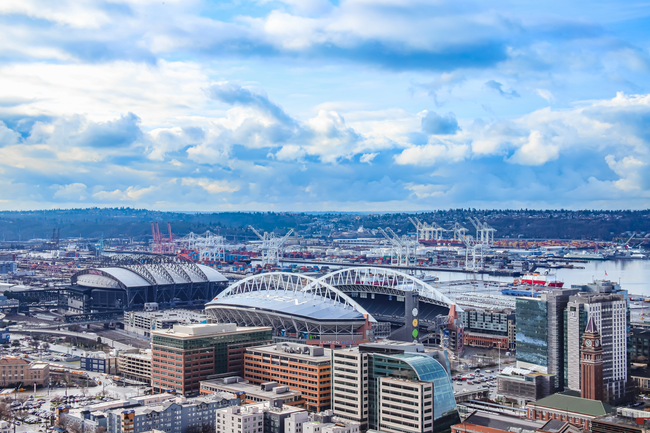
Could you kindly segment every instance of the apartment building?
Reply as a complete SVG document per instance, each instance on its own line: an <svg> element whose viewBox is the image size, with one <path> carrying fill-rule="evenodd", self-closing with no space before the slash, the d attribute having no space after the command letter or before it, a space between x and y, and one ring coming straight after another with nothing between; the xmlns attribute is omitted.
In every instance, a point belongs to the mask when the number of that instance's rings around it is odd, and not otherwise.
<svg viewBox="0 0 650 433"><path fill-rule="evenodd" d="M235 407L230 407L216 410L216 433L285 433L285 421L293 415L301 413L307 413L304 409L283 405L281 399L277 399L266 402ZM294 418L294 423L299 420Z"/></svg>
<svg viewBox="0 0 650 433"><path fill-rule="evenodd" d="M330 408L331 394L331 350L325 348L292 343L279 343L279 344L260 346L246 349L245 360L245 379L254 384L261 384L269 382L276 382L280 385L288 386L290 389L300 391L305 402L305 408L310 411L318 412Z"/></svg>
<svg viewBox="0 0 650 433"><path fill-rule="evenodd" d="M379 428L382 432L393 433L423 433L433 432L433 384L429 382L406 380L388 377L379 377L378 382L378 394Z"/></svg>
<svg viewBox="0 0 650 433"><path fill-rule="evenodd" d="M142 350L137 353L132 353L124 352L120 353L117 360L118 362L118 368L122 376L129 379L151 383L152 377L152 353L150 349Z"/></svg>
<svg viewBox="0 0 650 433"><path fill-rule="evenodd" d="M320 413L311 415L311 419L307 422L303 423L302 427L303 433L359 433L360 429L360 424L355 422L344 420L334 416L332 411L330 410Z"/></svg>
<svg viewBox="0 0 650 433"><path fill-rule="evenodd" d="M229 373L243 375L244 365L244 354L247 347L270 343L272 338L272 329L268 327L239 327L231 324L210 324L174 325L172 329L161 331L152 331L152 388L158 392L173 388L184 395L199 393L201 381L214 374Z"/></svg>
<svg viewBox="0 0 650 433"><path fill-rule="evenodd" d="M0 380L3 387L20 384L24 386L32 386L35 384L40 387L49 380L49 364L37 361L31 362L22 358L14 357L4 357L0 359Z"/></svg>

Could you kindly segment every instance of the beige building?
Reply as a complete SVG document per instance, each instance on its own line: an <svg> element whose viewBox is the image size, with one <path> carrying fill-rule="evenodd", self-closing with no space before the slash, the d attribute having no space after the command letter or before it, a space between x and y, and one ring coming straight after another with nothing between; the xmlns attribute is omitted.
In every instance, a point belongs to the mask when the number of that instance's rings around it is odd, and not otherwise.
<svg viewBox="0 0 650 433"><path fill-rule="evenodd" d="M429 382L413 381L384 377L380 377L378 383L378 406L380 431L388 433L400 433L411 432L416 433L433 432L433 383Z"/></svg>
<svg viewBox="0 0 650 433"><path fill-rule="evenodd" d="M0 359L0 384L3 386L22 384L22 386L32 386L35 384L40 387L49 380L49 364L37 361L31 362L24 359L16 357L5 357Z"/></svg>
<svg viewBox="0 0 650 433"><path fill-rule="evenodd" d="M333 397L332 402L332 408L337 417L342 418L360 423L363 430L367 429L368 411L368 354L357 351L335 350L332 354L333 381L332 392Z"/></svg>
<svg viewBox="0 0 650 433"><path fill-rule="evenodd" d="M128 353L124 352L119 354L118 359L118 369L125 378L136 380L145 381L151 384L152 368L152 355L151 350L143 350L138 353Z"/></svg>

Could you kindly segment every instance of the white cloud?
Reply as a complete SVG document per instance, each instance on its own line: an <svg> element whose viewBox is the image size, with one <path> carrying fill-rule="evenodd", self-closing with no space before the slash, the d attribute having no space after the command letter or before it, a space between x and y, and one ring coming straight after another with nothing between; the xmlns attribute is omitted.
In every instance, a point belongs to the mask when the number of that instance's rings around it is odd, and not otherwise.
<svg viewBox="0 0 650 433"><path fill-rule="evenodd" d="M529 138L520 148L516 150L514 154L508 161L524 165L542 165L550 161L558 159L560 151L560 145L547 141L540 131L531 131Z"/></svg>
<svg viewBox="0 0 650 433"><path fill-rule="evenodd" d="M141 201L148 195L158 189L154 186L143 188L136 186L130 186L124 190L117 189L112 191L100 191L93 194L93 197L106 202L129 201Z"/></svg>
<svg viewBox="0 0 650 433"><path fill-rule="evenodd" d="M360 158L360 162L365 163L372 164L372 160L379 154L375 152L375 153L362 154Z"/></svg>
<svg viewBox="0 0 650 433"><path fill-rule="evenodd" d="M212 194L229 193L233 193L239 191L240 187L234 183L223 180L212 180L205 178L182 178L182 185L189 186L199 186L209 193Z"/></svg>
<svg viewBox="0 0 650 433"><path fill-rule="evenodd" d="M74 201L79 200L85 200L87 197L87 188L85 184L81 183L71 183L73 184L62 185L53 185L52 187L56 189L56 190L53 196L55 198L70 200Z"/></svg>
<svg viewBox="0 0 650 433"><path fill-rule="evenodd" d="M447 160L456 162L465 159L469 154L469 146L462 144L455 145L455 144L448 145L442 144L428 144L423 146L415 146L405 149L398 155L395 158L396 163L400 165L433 165L437 162Z"/></svg>

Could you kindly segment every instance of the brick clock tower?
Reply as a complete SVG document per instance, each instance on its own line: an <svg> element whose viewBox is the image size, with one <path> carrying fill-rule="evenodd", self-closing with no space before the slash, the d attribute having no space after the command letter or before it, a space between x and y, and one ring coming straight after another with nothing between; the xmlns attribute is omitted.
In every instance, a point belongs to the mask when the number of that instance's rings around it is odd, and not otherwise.
<svg viewBox="0 0 650 433"><path fill-rule="evenodd" d="M600 335L591 316L590 316L584 333L582 339L580 366L581 397L583 398L602 401L604 397L603 368L603 354Z"/></svg>

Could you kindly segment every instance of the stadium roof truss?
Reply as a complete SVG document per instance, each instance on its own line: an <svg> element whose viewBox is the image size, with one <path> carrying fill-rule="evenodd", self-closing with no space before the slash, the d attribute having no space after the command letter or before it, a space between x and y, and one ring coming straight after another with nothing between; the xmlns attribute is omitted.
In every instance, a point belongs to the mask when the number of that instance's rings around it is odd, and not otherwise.
<svg viewBox="0 0 650 433"><path fill-rule="evenodd" d="M221 322L232 322L248 326L271 326L275 329L282 329L287 332L306 333L321 335L353 335L364 322L363 316L367 315L369 321L375 322L374 318L361 306L338 289L326 283L305 275L282 272L256 274L232 285L222 292L211 302L206 305L206 310ZM317 315L324 311L328 311L328 307L340 314L340 317L333 316L324 318Z"/></svg>
<svg viewBox="0 0 650 433"><path fill-rule="evenodd" d="M356 267L337 270L327 274L318 280L332 287L337 287L344 291L366 292L398 296L404 296L404 292L413 291L418 293L420 302L424 302L449 308L454 302L429 284L415 277L393 269L370 267Z"/></svg>
<svg viewBox="0 0 650 433"><path fill-rule="evenodd" d="M367 314L371 316L366 310L350 297L338 289L320 280L306 275L283 272L274 272L255 275L244 279L229 287L218 295L216 299L218 299L237 294L264 291L271 291L288 294L298 292L313 294L314 298L320 297L330 299L337 303L343 304L344 308L352 309L363 315Z"/></svg>

